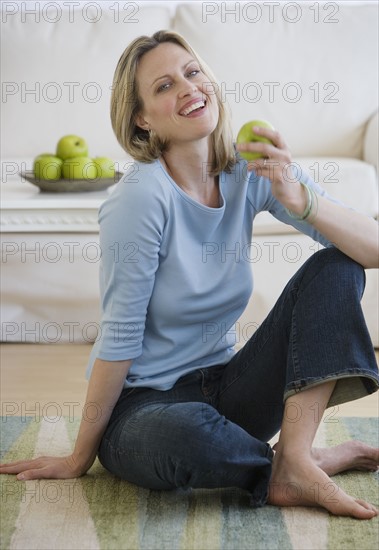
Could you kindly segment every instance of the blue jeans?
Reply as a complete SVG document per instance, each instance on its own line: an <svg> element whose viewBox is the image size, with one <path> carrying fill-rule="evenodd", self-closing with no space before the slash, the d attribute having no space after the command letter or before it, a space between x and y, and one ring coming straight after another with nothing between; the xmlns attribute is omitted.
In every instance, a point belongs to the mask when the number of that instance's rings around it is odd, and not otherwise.
<svg viewBox="0 0 379 550"><path fill-rule="evenodd" d="M279 431L284 413L284 403L287 397L314 385L333 379L337 381L328 406L359 398L378 390L378 372L374 351L360 305L366 277L362 267L334 248L318 251L299 270L289 282L268 317L242 349L226 364L202 368L178 380L172 389L165 391L142 388L124 389L118 401L99 447L99 458L104 467L117 476L143 487L154 489L239 487L249 492L252 506L263 506L267 500L273 453L267 441Z"/></svg>

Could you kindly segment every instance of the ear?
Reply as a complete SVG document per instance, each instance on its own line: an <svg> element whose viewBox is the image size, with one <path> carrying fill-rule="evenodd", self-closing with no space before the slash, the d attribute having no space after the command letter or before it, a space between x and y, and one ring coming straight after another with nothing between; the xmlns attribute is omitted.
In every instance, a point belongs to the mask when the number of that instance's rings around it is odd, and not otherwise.
<svg viewBox="0 0 379 550"><path fill-rule="evenodd" d="M135 124L140 128L147 131L151 128L150 127L149 123L145 120L141 114L138 114L135 118Z"/></svg>

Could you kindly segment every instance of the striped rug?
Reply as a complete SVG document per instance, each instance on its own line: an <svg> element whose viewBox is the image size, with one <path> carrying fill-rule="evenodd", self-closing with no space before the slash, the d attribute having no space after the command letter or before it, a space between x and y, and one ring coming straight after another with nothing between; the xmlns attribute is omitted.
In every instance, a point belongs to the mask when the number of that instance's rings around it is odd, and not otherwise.
<svg viewBox="0 0 379 550"><path fill-rule="evenodd" d="M259 509L249 509L246 495L238 490L204 490L167 492L149 491L119 480L107 473L97 461L88 474L77 480L48 480L19 482L12 476L1 476L1 548L23 550L109 549L142 550L272 550L276 549L321 550L373 550L379 548L379 523L377 518L367 521L333 517L323 510L314 508L278 508L269 506ZM78 420L66 418L3 417L1 421L2 462L34 456L70 453L77 432ZM335 418L328 421L327 417L319 429L317 445L334 445L353 437L373 444L378 444L378 421L373 418ZM337 483L349 493L379 505L378 474L354 472L336 476Z"/></svg>

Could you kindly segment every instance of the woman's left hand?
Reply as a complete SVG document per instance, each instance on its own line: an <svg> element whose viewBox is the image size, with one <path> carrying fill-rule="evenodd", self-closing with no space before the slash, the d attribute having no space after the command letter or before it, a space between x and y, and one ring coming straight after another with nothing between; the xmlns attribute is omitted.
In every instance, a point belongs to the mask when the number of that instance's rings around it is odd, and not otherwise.
<svg viewBox="0 0 379 550"><path fill-rule="evenodd" d="M279 132L271 129L255 126L252 131L257 134L270 140L271 143L257 142L253 142L237 144L237 150L255 153L261 153L264 157L249 162L248 165L249 170L254 170L257 174L270 179L272 186L272 193L278 201L290 210L297 214L301 214L305 209L307 201L307 197L302 186L296 178L293 168L291 154L289 149Z"/></svg>

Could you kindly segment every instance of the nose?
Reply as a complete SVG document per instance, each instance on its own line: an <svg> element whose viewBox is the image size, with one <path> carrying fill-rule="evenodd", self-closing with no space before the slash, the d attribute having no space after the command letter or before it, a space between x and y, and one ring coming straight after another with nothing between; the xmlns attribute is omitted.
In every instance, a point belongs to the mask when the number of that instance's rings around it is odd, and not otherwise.
<svg viewBox="0 0 379 550"><path fill-rule="evenodd" d="M179 97L182 98L192 94L197 91L197 87L195 85L185 78L183 78L180 84L179 91Z"/></svg>

